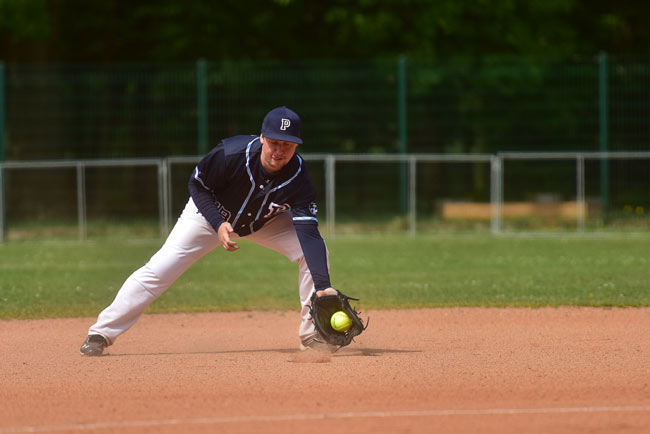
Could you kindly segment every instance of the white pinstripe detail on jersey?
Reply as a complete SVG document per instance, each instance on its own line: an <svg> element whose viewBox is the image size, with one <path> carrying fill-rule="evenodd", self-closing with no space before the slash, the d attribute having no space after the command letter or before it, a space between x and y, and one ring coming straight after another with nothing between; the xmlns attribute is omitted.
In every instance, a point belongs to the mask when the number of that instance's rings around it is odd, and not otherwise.
<svg viewBox="0 0 650 434"><path fill-rule="evenodd" d="M232 223L233 229L237 232L235 227L238 220L244 210L254 191L256 186L254 179L251 172L249 162L250 164L250 149L252 144L255 140L259 140L259 136L249 142L247 146L246 153L246 167L251 183L251 188L246 198Z"/></svg>
<svg viewBox="0 0 650 434"><path fill-rule="evenodd" d="M194 177L197 181L201 182L200 183L206 190L211 191L213 191L208 187L207 187L203 180L200 177L200 173L198 167L198 165L195 169L195 172Z"/></svg>

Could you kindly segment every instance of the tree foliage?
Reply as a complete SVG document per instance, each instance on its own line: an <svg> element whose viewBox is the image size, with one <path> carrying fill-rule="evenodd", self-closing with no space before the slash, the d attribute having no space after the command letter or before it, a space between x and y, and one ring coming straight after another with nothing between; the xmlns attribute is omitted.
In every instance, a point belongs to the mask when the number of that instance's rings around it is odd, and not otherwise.
<svg viewBox="0 0 650 434"><path fill-rule="evenodd" d="M126 2L119 0L0 0L0 59L9 62L49 61L54 62L183 61L205 58L211 60L335 58L378 58L398 55L437 58L460 55L511 54L567 56L575 54L590 55L602 50L615 54L647 54L650 47L650 29L645 21L650 11L650 3L600 0L476 0L460 2L456 0L370 0L311 2L304 0L196 0L184 2L169 0Z"/></svg>

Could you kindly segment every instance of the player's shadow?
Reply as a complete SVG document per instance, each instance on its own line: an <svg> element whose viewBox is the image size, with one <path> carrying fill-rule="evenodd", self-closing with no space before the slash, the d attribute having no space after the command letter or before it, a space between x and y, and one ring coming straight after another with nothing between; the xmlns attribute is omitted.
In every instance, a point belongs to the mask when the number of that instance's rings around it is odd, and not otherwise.
<svg viewBox="0 0 650 434"><path fill-rule="evenodd" d="M423 351L417 350L398 349L376 348L349 348L347 349L343 349L334 354L334 356L363 357L376 357L380 356L384 354L405 353L419 353Z"/></svg>
<svg viewBox="0 0 650 434"><path fill-rule="evenodd" d="M293 354L300 353L300 350L293 348L283 348L281 349L248 349L230 350L182 351L155 352L145 353L114 353L110 352L103 356L108 357L161 356L168 355L213 354L217 355L222 354L255 353L272 353ZM418 353L422 351L414 350L375 348L344 348L331 355L334 357L378 357L384 354L401 353Z"/></svg>

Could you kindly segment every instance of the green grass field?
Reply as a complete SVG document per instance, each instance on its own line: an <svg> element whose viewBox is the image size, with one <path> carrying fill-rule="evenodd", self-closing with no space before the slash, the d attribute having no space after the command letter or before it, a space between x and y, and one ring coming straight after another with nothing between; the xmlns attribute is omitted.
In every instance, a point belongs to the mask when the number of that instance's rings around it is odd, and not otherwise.
<svg viewBox="0 0 650 434"><path fill-rule="evenodd" d="M331 275L334 286L362 300L355 305L362 309L408 308L454 306L650 306L650 238L646 235L610 235L599 237L536 238L430 234L413 238L403 235L340 237L328 240L331 257ZM14 241L0 244L0 315L1 319L93 316L110 303L128 275L147 261L161 244L161 240L96 240L87 242L61 241ZM269 309L299 309L296 266L278 254L242 240L240 251L229 253L219 248L197 263L151 306L148 312L185 312Z"/></svg>

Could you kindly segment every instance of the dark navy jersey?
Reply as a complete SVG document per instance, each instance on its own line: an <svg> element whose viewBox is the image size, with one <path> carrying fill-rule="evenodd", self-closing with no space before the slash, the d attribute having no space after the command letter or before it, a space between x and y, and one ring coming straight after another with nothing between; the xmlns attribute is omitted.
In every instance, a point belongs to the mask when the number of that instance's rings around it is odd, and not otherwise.
<svg viewBox="0 0 650 434"><path fill-rule="evenodd" d="M198 209L216 231L222 223L229 222L237 234L243 237L258 230L274 217L283 212L291 212L298 237L317 290L330 287L325 246L317 227L317 210L313 185L305 164L302 158L296 153L280 172L271 174L264 170L261 161L261 142L259 136L236 136L224 140L214 148L199 162L190 178L189 187L190 193Z"/></svg>

